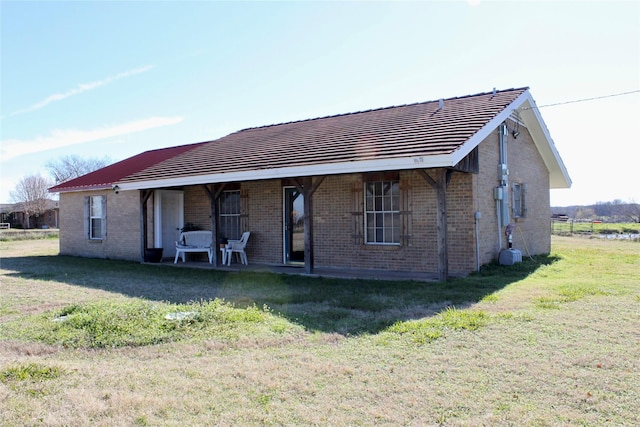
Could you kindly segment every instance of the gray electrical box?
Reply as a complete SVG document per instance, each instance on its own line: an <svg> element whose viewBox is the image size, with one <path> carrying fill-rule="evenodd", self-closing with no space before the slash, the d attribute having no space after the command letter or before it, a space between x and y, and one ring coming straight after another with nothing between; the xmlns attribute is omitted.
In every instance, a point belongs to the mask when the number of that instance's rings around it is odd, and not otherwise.
<svg viewBox="0 0 640 427"><path fill-rule="evenodd" d="M509 190L507 186L499 186L494 188L494 199L499 201L499 214L503 225L507 225L510 221L509 202Z"/></svg>
<svg viewBox="0 0 640 427"><path fill-rule="evenodd" d="M499 181L506 182L507 179L509 174L509 171L506 164L502 163L498 165L498 177Z"/></svg>
<svg viewBox="0 0 640 427"><path fill-rule="evenodd" d="M502 200L503 198L503 188L501 187L495 187L494 190L494 199L497 200Z"/></svg>

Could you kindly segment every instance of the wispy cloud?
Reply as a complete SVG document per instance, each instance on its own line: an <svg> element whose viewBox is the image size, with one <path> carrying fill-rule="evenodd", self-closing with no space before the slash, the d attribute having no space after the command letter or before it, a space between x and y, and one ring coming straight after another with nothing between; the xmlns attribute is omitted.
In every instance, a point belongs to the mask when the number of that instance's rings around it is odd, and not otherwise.
<svg viewBox="0 0 640 427"><path fill-rule="evenodd" d="M139 120L117 125L89 130L77 130L73 129L63 130L53 130L49 136L39 137L29 140L11 139L1 141L0 156L2 162L27 154L60 148L67 146L85 143L129 134L143 131L163 126L174 125L183 121L182 117L177 116L175 117L155 117Z"/></svg>
<svg viewBox="0 0 640 427"><path fill-rule="evenodd" d="M130 70L93 82L79 84L74 88L62 93L58 93L51 95L40 101L26 108L12 112L9 116L13 116L26 113L32 112L42 108L54 102L62 100L85 92L90 91L109 84L117 80L146 72L153 68L152 64L146 66Z"/></svg>

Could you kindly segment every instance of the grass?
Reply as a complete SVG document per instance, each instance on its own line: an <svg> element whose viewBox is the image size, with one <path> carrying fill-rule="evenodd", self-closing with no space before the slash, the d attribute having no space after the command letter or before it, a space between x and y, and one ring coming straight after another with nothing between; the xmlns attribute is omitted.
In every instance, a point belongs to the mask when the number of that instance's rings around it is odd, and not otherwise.
<svg viewBox="0 0 640 427"><path fill-rule="evenodd" d="M62 372L61 368L32 363L15 365L6 367L0 371L0 383L6 387L14 393L28 396L31 398L42 398L49 393L48 389L44 382L57 379L61 376Z"/></svg>
<svg viewBox="0 0 640 427"><path fill-rule="evenodd" d="M2 229L0 232L0 241L15 241L28 240L51 239L59 239L59 229L30 229L26 230L22 229Z"/></svg>
<svg viewBox="0 0 640 427"><path fill-rule="evenodd" d="M60 369L56 367L43 366L38 364L31 363L24 365L18 365L9 367L0 372L0 382L7 383L22 381L44 381L58 378L60 375Z"/></svg>
<svg viewBox="0 0 640 427"><path fill-rule="evenodd" d="M435 316L423 319L403 322L398 322L387 329L387 332L401 334L410 334L415 342L421 344L428 343L445 335L447 330L468 330L473 331L484 325L488 322L488 316L484 311L458 310L449 306L446 309Z"/></svg>
<svg viewBox="0 0 640 427"><path fill-rule="evenodd" d="M58 256L55 240L0 242L0 425L545 425L639 425L640 341L640 253L636 242L553 236L553 252L509 267L493 264L468 277L445 283L394 282L328 279L258 273L230 273Z"/></svg>

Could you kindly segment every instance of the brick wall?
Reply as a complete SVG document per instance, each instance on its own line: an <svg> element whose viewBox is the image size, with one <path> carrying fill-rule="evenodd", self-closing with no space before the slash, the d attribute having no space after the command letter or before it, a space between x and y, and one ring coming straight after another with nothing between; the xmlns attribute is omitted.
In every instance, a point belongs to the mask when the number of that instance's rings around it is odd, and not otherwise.
<svg viewBox="0 0 640 427"><path fill-rule="evenodd" d="M269 180L267 181L254 181L243 183L241 191L247 198L246 204L248 209L247 226L251 234L247 248L247 253L250 260L254 259L258 262L270 264L281 264L283 260L283 192L281 180Z"/></svg>
<svg viewBox="0 0 640 427"><path fill-rule="evenodd" d="M210 200L203 186L194 186L185 188L184 197L184 224L190 223L203 230L211 230L211 217L210 213L211 209L210 204Z"/></svg>
<svg viewBox="0 0 640 427"><path fill-rule="evenodd" d="M407 187L410 194L410 202L407 207L411 213L409 226L410 244L401 246L354 243L353 235L354 231L352 210L353 202L352 189L362 184L359 174L327 177L314 196L315 265L319 267L335 267L411 271L437 272L438 268L436 209L436 191L419 175L413 171L404 171L399 174L402 185ZM461 173L454 173L448 192L447 205L449 211L448 224L450 273L455 274L468 273L473 267L475 250L474 246L471 180L469 176Z"/></svg>
<svg viewBox="0 0 640 427"><path fill-rule="evenodd" d="M448 243L449 273L453 275L469 273L475 269L475 243L473 197L473 174L454 172L447 189L447 203Z"/></svg>
<svg viewBox="0 0 640 427"><path fill-rule="evenodd" d="M140 226L139 191L120 191L118 195L111 191L60 193L60 254L88 257L139 260L141 259L140 248ZM106 196L106 237L102 240L89 240L84 234L84 197L89 196L102 196Z"/></svg>
<svg viewBox="0 0 640 427"><path fill-rule="evenodd" d="M525 204L527 211L524 217L511 220L516 226L513 236L513 247L521 250L523 254L542 254L549 253L551 248L551 221L549 172L544 163L534 143L526 129L514 140L510 138L508 144L509 176L509 184L518 183L525 184Z"/></svg>
<svg viewBox="0 0 640 427"><path fill-rule="evenodd" d="M520 134L515 140L510 133L507 137L507 159L510 187L514 182L527 184L525 200L528 211L524 218L510 220L516 225L513 243L514 248L521 250L523 254L541 254L550 252L550 207L549 174L527 130L520 125ZM479 158L481 174L473 175L474 187L474 209L480 212L479 229L480 264L483 264L497 258L501 248L507 248L507 242L503 227L500 232L503 247L499 247L496 205L493 192L498 183L499 145L499 137L497 129L479 145ZM508 198L511 207L511 191Z"/></svg>

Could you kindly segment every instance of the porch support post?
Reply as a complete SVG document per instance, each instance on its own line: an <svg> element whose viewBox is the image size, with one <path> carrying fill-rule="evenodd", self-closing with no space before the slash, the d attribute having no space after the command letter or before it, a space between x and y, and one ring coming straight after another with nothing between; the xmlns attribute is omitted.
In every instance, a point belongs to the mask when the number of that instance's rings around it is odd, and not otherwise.
<svg viewBox="0 0 640 427"><path fill-rule="evenodd" d="M153 192L152 190L140 190L140 209L141 215L140 219L141 239L141 252L140 250L142 261L145 261L145 252L147 248L148 234L148 213L147 204L148 200Z"/></svg>
<svg viewBox="0 0 640 427"><path fill-rule="evenodd" d="M220 184L203 185L203 186L210 200L210 214L211 220L212 240L211 244L214 251L214 255L212 260L215 268L218 268L218 252L219 232L217 212L217 201L222 193L226 185L224 182Z"/></svg>
<svg viewBox="0 0 640 427"><path fill-rule="evenodd" d="M314 267L313 240L313 205L312 196L324 179L326 177L322 176L317 178L311 177L294 178L293 180L297 189L304 197L304 210L305 214L304 219L304 251L305 273L310 275L313 271Z"/></svg>
<svg viewBox="0 0 640 427"><path fill-rule="evenodd" d="M449 280L448 261L448 249L447 222L446 189L451 178L452 170L441 168L433 170L434 178L425 169L417 169L418 173L422 176L429 185L436 190L437 204L436 218L437 228L438 271L439 275L439 280L445 282Z"/></svg>

